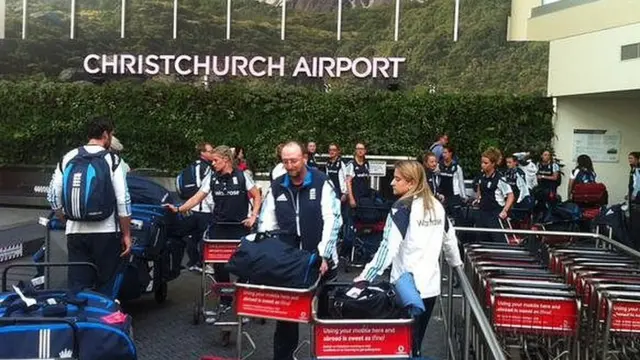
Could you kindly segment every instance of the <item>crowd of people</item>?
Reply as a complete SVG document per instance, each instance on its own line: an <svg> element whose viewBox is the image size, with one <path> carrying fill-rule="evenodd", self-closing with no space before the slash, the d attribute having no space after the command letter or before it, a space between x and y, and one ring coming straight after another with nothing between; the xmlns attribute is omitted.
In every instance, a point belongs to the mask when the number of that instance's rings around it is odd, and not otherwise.
<svg viewBox="0 0 640 360"><path fill-rule="evenodd" d="M471 200L478 210L473 220L477 227L499 228L506 226L499 222L508 218L512 221L523 222L530 226L533 222L547 222L553 209L562 202L558 190L562 182L562 166L548 149L543 151L536 163L529 152L522 152L505 155L497 148L491 147L481 154L481 173L473 180L474 199L469 199L465 192L462 168L456 158L454 148L450 146L448 136L444 133L423 157L423 163L428 175L429 184L436 197L443 202L450 216L457 221L462 221L466 214L460 214L461 205ZM585 154L577 156L575 168L571 170L567 184L567 201L572 202L578 187L584 184L595 184L599 183L591 158ZM630 166L627 199L629 204L640 203L640 183L639 152L630 152L627 157ZM479 235L485 239L504 240L498 233ZM605 192L607 187L601 187Z"/></svg>
<svg viewBox="0 0 640 360"><path fill-rule="evenodd" d="M202 269L201 238L240 238L254 231L285 230L282 240L295 247L315 252L322 257L320 271L325 281L334 280L339 262L350 253L355 234L353 229L354 211L372 193L366 144L361 142L355 145L353 158L343 161L340 145L333 143L328 146L329 157L321 171L316 153L317 145L311 141L305 145L291 141L279 145L276 150L278 161L270 173L272 183L265 194L257 187L244 148L202 143L196 146L197 159L191 164L195 187L191 191L183 190L183 204L166 204L167 209L177 213L192 213L198 220L197 232L187 250L189 270L211 272L217 281L229 282L229 275L222 266ZM543 152L539 163L532 162L524 152L505 156L496 148L488 148L480 157L481 174L474 180L475 198L467 194L463 169L447 136L443 133L420 160L399 161L395 165L391 184L395 198L387 217L382 240L373 258L353 280L354 288L361 288L381 275L391 266L390 279L392 283L406 273L413 273L419 293L427 310L415 320L413 355L420 356L422 342L436 298L440 293L440 271L438 259L442 249L450 266L462 266L459 243L454 230L455 222L464 221L463 206L471 201L478 210L475 226L497 228L503 218L519 219L542 214L557 200L557 190L560 183L560 168L549 151ZM123 149L113 136L115 128L111 120L100 118L89 123L87 144L67 153L56 168L47 197L60 219L65 220L70 261L89 261L100 268L98 283L107 286L114 275L120 258L128 255L132 246L129 226L131 203L126 184L127 166L117 153ZM290 360L298 343L298 324L278 321L274 337L274 360ZM589 156L581 155L568 183L570 195L575 184L598 181ZM628 156L632 169L629 186L629 200L637 200L640 192L640 175L637 152ZM69 273L70 287L87 287L91 285L88 273L71 269ZM91 189L83 175L99 179ZM496 234L487 234L487 241L504 241ZM222 300L231 307L231 298Z"/></svg>

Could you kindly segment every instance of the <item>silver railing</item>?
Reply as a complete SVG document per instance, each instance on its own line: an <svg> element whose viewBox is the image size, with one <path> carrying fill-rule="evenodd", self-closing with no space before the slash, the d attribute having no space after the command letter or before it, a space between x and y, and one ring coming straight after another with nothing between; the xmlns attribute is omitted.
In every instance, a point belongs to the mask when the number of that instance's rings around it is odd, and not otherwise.
<svg viewBox="0 0 640 360"><path fill-rule="evenodd" d="M474 350L474 359L501 360L506 360L506 356L499 340L480 303L468 279L463 267L452 268L446 264L447 274L446 282L447 292L439 297L440 310L444 325L448 350L447 359L459 359L468 360L472 359L470 350ZM546 236L579 238L595 240L595 248L615 248L629 255L640 259L640 252L608 237L597 233L570 232L560 231L533 230L499 229L464 227L456 227L456 232L491 233L542 236ZM454 322L454 308L458 299L461 301L463 323L462 344L457 346ZM454 271L457 276L460 284L461 295L457 296L453 293L453 281ZM479 343L481 338L484 343Z"/></svg>
<svg viewBox="0 0 640 360"><path fill-rule="evenodd" d="M505 354L491 325L481 306L479 301L465 273L463 266L455 267L451 267L443 260L444 256L441 256L441 264L447 267L441 266L441 268L446 268L446 294L442 294L438 299L441 317L444 325L444 331L446 336L447 354L447 360L453 360L462 359L467 360L471 360L471 353L472 331L474 327L478 329L479 334L484 341L484 346L493 360L506 360ZM462 335L462 347L457 343L454 322L454 307L457 307L455 303L457 299L461 300L462 313L464 322L464 331ZM454 272L458 279L460 285L461 295L454 294L453 288ZM465 228L455 228L459 231Z"/></svg>

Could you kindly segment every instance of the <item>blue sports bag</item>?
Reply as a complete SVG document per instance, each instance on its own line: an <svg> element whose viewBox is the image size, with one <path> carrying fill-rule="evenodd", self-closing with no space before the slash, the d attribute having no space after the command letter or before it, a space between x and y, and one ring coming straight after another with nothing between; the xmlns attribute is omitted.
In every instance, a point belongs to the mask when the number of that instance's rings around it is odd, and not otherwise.
<svg viewBox="0 0 640 360"><path fill-rule="evenodd" d="M132 318L121 312L119 305L112 300L98 293L84 291L73 294L65 291L26 291L25 296L36 300L36 304L29 306L14 292L0 293L0 358L73 358L102 360L111 359L134 360L138 358L132 336Z"/></svg>

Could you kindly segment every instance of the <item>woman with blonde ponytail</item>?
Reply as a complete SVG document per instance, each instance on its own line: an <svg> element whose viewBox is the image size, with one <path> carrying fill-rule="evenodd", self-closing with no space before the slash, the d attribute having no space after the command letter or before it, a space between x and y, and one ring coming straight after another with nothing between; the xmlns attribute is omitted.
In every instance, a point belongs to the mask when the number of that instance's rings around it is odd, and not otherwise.
<svg viewBox="0 0 640 360"><path fill-rule="evenodd" d="M419 162L406 160L396 163L392 185L394 194L400 197L393 205L387 219L381 243L377 252L371 262L366 265L362 273L353 281L357 283L372 281L379 276L391 265L390 282L395 283L404 273L412 273L416 289L423 301L425 310L415 318L413 338L413 357L421 357L421 346L436 298L440 295L440 275L439 256L443 248L448 264L454 267L462 266L457 237L441 203L435 198L427 182L424 168Z"/></svg>

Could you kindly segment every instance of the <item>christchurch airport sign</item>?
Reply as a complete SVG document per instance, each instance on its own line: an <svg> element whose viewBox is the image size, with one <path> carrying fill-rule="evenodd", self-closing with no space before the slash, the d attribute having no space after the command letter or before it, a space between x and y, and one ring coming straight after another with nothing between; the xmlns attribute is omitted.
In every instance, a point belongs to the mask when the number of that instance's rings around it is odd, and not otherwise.
<svg viewBox="0 0 640 360"><path fill-rule="evenodd" d="M399 57L374 57L370 58L360 57L355 58L339 57L301 57L295 60L295 66L288 69L288 62L286 57L271 57L257 56L251 57L235 56L181 55L90 54L84 58L83 65L85 71L90 74L127 74L134 75L139 74L152 75L177 73L184 76L193 75L237 76L246 77L279 77L290 76L295 77L303 75L311 78L340 77L346 75L352 75L358 78L398 78L400 64L405 63L405 58Z"/></svg>

